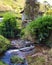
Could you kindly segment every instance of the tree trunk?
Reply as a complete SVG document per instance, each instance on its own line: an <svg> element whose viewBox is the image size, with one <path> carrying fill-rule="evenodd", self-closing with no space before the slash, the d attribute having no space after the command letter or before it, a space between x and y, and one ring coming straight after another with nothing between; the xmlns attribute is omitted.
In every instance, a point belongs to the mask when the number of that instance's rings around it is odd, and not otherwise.
<svg viewBox="0 0 52 65"><path fill-rule="evenodd" d="M24 9L26 16L27 14L28 19L34 20L34 17L35 19L38 14L39 6L39 2L38 4L37 0L26 0L26 5Z"/></svg>

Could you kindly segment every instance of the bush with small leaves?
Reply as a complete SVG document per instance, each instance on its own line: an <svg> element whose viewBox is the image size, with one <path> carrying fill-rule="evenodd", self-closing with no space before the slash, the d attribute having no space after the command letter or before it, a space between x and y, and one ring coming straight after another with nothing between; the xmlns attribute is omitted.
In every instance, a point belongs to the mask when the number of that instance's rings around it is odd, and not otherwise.
<svg viewBox="0 0 52 65"><path fill-rule="evenodd" d="M51 34L52 30L52 16L48 15L46 16L44 16L40 17L33 21L28 24L30 25L27 25L26 29L25 27L24 36L25 34L28 39L28 36L31 36L33 39L35 43L35 39L37 43L43 43L47 42L47 41Z"/></svg>
<svg viewBox="0 0 52 65"><path fill-rule="evenodd" d="M0 34L1 34L6 37L9 38L16 38L18 35L20 30L19 29L17 25L18 25L16 20L16 16L12 13L10 12L9 12L5 13L5 15L3 16L3 20L0 25Z"/></svg>

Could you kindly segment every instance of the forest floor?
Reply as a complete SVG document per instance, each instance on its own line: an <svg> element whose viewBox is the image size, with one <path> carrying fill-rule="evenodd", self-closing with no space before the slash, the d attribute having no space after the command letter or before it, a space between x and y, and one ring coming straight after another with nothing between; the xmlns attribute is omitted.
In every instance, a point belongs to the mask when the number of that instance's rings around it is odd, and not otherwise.
<svg viewBox="0 0 52 65"><path fill-rule="evenodd" d="M36 45L35 48L35 53L31 55L27 56L27 60L29 65L52 65L52 48L49 48L45 46Z"/></svg>

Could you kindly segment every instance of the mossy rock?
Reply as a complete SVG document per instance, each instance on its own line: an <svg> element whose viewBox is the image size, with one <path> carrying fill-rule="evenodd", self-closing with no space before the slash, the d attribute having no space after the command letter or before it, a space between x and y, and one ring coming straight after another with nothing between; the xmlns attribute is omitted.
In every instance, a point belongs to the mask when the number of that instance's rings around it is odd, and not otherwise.
<svg viewBox="0 0 52 65"><path fill-rule="evenodd" d="M11 45L10 46L10 41L1 35L0 36L0 54L1 54L7 50Z"/></svg>

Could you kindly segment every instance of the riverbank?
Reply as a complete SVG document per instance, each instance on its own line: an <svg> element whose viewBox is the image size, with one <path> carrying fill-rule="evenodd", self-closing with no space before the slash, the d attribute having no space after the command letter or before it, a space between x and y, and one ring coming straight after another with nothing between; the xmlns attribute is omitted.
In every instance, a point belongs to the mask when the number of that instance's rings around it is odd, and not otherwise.
<svg viewBox="0 0 52 65"><path fill-rule="evenodd" d="M32 53L33 53L33 51L34 47L32 45L31 47L27 47L19 49L8 50L1 59L2 61L9 65L14 65L12 64L11 64L11 60L10 60L12 56L15 56L16 54L16 58L18 56L23 59L26 59L26 56ZM27 64L28 62L27 61L22 65L29 65ZM18 63L17 65L19 65ZM20 63L20 65L21 65L21 64Z"/></svg>
<svg viewBox="0 0 52 65"><path fill-rule="evenodd" d="M3 61L9 65L13 65L13 64L11 64L10 59L13 55L16 55L19 56L20 58L25 58L26 60L25 64L22 65L36 65L40 63L40 65L46 65L48 63L48 65L49 65L50 62L50 65L52 64L51 60L52 61L52 48L50 48L44 45L39 45L39 44L32 44L32 42L31 41L28 41L26 40L25 42L24 40L16 39L15 40L14 39L13 40L11 40L11 43L14 46L13 48L10 49L5 52L4 56L2 56L2 61ZM36 61L35 63L34 61ZM14 47L16 47L14 48ZM41 60L39 61L39 60Z"/></svg>
<svg viewBox="0 0 52 65"><path fill-rule="evenodd" d="M44 45L44 46L37 45L35 46L36 50L35 53L26 57L27 61L28 61L28 65L52 65L52 48L49 48Z"/></svg>

